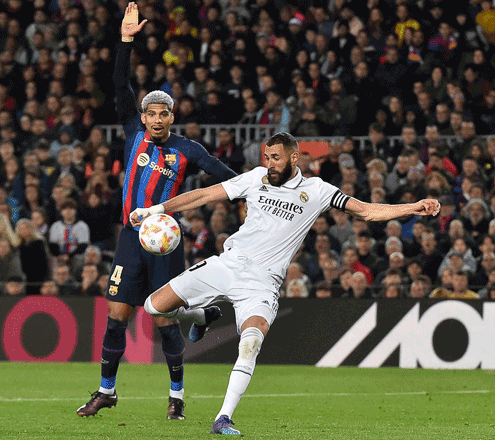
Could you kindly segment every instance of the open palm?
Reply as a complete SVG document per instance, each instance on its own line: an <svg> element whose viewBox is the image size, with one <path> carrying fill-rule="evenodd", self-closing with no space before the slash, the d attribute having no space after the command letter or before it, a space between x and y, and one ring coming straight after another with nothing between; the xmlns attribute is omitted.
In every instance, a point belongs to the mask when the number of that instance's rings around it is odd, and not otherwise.
<svg viewBox="0 0 495 440"><path fill-rule="evenodd" d="M124 18L122 22L121 32L123 37L131 37L138 33L143 27L146 24L147 20L144 20L140 23L138 23L138 7L135 2L130 2L126 9Z"/></svg>

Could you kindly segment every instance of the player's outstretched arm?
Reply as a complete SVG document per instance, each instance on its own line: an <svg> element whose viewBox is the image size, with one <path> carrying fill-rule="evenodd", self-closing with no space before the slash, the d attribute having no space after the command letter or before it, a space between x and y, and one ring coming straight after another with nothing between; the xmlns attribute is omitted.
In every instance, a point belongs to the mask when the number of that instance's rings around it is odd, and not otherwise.
<svg viewBox="0 0 495 440"><path fill-rule="evenodd" d="M221 184L217 184L207 188L202 188L185 193L171 199L161 204L155 205L148 208L138 208L131 212L130 217L131 224L133 227L141 225L142 220L150 215L167 212L175 212L193 209L202 206L207 203L229 199L225 190Z"/></svg>
<svg viewBox="0 0 495 440"><path fill-rule="evenodd" d="M115 87L117 102L117 111L119 120L124 126L130 120L138 113L135 96L130 85L130 60L132 47L129 43L133 41L133 36L139 32L148 20L144 20L138 25L138 7L133 1L127 5L121 28L122 42L117 44L117 54L113 79ZM129 132L125 134L129 137Z"/></svg>
<svg viewBox="0 0 495 440"><path fill-rule="evenodd" d="M367 221L384 221L412 215L418 215L423 216L430 215L434 216L437 215L440 209L440 203L434 199L424 199L415 203L394 205L383 204L365 203L351 197L347 202L345 209L348 213L362 218Z"/></svg>

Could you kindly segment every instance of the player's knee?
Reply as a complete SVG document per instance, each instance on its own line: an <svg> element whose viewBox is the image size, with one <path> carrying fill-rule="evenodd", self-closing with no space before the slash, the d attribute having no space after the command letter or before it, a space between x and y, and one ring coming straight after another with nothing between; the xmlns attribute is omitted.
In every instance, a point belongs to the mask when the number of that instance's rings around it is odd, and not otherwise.
<svg viewBox="0 0 495 440"><path fill-rule="evenodd" d="M264 338L262 331L255 327L247 327L241 334L239 345L239 358L247 362L255 362L257 356L260 351Z"/></svg>
<svg viewBox="0 0 495 440"><path fill-rule="evenodd" d="M127 330L126 329L128 324L127 322L114 319L109 316L107 318L107 329L111 331Z"/></svg>
<svg viewBox="0 0 495 440"><path fill-rule="evenodd" d="M146 300L144 306L145 311L149 314L155 317L157 317L174 318L177 314L177 310L174 310L170 312L162 312L158 311L152 304L151 299L151 294Z"/></svg>
<svg viewBox="0 0 495 440"><path fill-rule="evenodd" d="M145 302L144 307L145 311L149 314L153 316L161 316L161 313L157 310L155 308L152 304L151 300L151 296L152 295L148 296Z"/></svg>

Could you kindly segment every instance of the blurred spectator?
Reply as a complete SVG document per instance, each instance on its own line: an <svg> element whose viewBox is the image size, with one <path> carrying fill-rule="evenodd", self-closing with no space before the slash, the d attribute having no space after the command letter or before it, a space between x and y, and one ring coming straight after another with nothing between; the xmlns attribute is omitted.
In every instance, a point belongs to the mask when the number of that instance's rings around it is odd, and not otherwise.
<svg viewBox="0 0 495 440"><path fill-rule="evenodd" d="M59 287L55 282L51 280L47 280L42 283L40 290L40 294L43 296L55 297L60 296L60 291Z"/></svg>
<svg viewBox="0 0 495 440"><path fill-rule="evenodd" d="M77 205L74 200L70 199L62 203L60 207L60 214L62 218L51 225L49 235L49 240L50 250L53 256L63 255L70 257L78 254L83 253L90 241L90 233L88 225L84 222L77 219Z"/></svg>
<svg viewBox="0 0 495 440"><path fill-rule="evenodd" d="M381 88L382 95L394 95L400 97L402 96L402 85L405 79L407 72L407 67L400 62L398 49L394 47L387 48L386 54L385 63L379 65L374 75L377 83Z"/></svg>
<svg viewBox="0 0 495 440"><path fill-rule="evenodd" d="M311 284L310 280L307 275L303 272L302 267L299 263L292 262L289 266L287 270L286 278L284 282L285 292L285 296L289 295L289 286L292 281L299 280L305 286L303 292L306 292L306 297L309 290Z"/></svg>
<svg viewBox="0 0 495 440"><path fill-rule="evenodd" d="M351 290L353 298L360 299L367 299L372 297L371 289L369 288L367 280L366 275L360 271L357 271L351 276L350 283Z"/></svg>
<svg viewBox="0 0 495 440"><path fill-rule="evenodd" d="M257 123L261 125L274 124L277 126L275 131L282 131L289 132L289 127L291 116L281 97L277 92L271 90L266 93L266 101L263 106L258 112L257 117Z"/></svg>
<svg viewBox="0 0 495 440"><path fill-rule="evenodd" d="M219 144L214 155L218 158L228 166L235 171L239 173L244 162L244 157L243 150L242 146L235 144L233 135L230 131L226 129L219 130L218 136Z"/></svg>
<svg viewBox="0 0 495 440"><path fill-rule="evenodd" d="M332 235L340 242L341 246L353 235L352 225L347 214L341 211L335 209L331 209L330 213L335 224L330 227L329 230L330 234Z"/></svg>
<svg viewBox="0 0 495 440"><path fill-rule="evenodd" d="M462 271L455 272L452 277L452 290L445 289L441 290L439 288L434 290L430 296L430 298L437 298L460 299L477 299L480 297L476 293L468 289L468 282L469 272L461 270Z"/></svg>
<svg viewBox="0 0 495 440"><path fill-rule="evenodd" d="M373 281L373 277L372 273L369 268L361 263L358 258L358 253L357 248L353 247L347 247L343 252L343 268L349 268L356 272L361 272L365 277L367 284L371 285Z"/></svg>
<svg viewBox="0 0 495 440"><path fill-rule="evenodd" d="M482 254L480 261L480 266L476 272L470 272L469 284L477 288L484 286L486 286L489 281L489 275L495 268L495 253L492 251L487 251Z"/></svg>
<svg viewBox="0 0 495 440"><path fill-rule="evenodd" d="M73 296L78 294L79 288L75 280L70 273L70 268L66 265L61 264L54 267L53 271L53 275L52 279L58 287L59 292L60 296Z"/></svg>
<svg viewBox="0 0 495 440"><path fill-rule="evenodd" d="M322 107L318 105L315 94L313 90L307 90L302 97L302 102L295 107L291 114L291 133L297 136L318 136L325 132L329 121L329 113Z"/></svg>
<svg viewBox="0 0 495 440"><path fill-rule="evenodd" d="M325 281L319 281L315 286L315 297L320 299L333 297L332 292L332 286L329 282Z"/></svg>
<svg viewBox="0 0 495 440"><path fill-rule="evenodd" d="M20 276L12 276L7 279L7 281L4 285L4 294L11 297L18 297L26 295L26 289L24 279Z"/></svg>
<svg viewBox="0 0 495 440"><path fill-rule="evenodd" d="M100 288L98 284L98 280L100 275L97 266L93 264L84 264L81 275L80 296L100 296L101 292Z"/></svg>
<svg viewBox="0 0 495 440"><path fill-rule="evenodd" d="M22 268L18 249L13 249L8 239L6 238L0 238L0 282L6 282L10 277L14 276L23 277L24 275L22 271Z"/></svg>
<svg viewBox="0 0 495 440"><path fill-rule="evenodd" d="M424 272L434 283L438 275L437 274L438 270L443 260L443 257L437 249L437 241L434 233L431 229L427 229L423 232L421 240L421 244L423 251L421 257L425 263L424 266Z"/></svg>
<svg viewBox="0 0 495 440"><path fill-rule="evenodd" d="M325 109L328 111L330 116L329 123L333 128L334 135L351 135L351 126L356 122L357 110L356 101L353 96L348 96L340 78L334 78L330 80L330 98L325 105Z"/></svg>
<svg viewBox="0 0 495 440"><path fill-rule="evenodd" d="M284 295L288 298L307 298L309 294L308 290L303 280L299 279L293 279L288 283L286 295Z"/></svg>
<svg viewBox="0 0 495 440"><path fill-rule="evenodd" d="M32 223L30 219L20 219L16 225L16 231L21 241L19 249L22 270L26 277L27 286L26 293L30 295L39 293L40 284L49 277L48 254L45 242Z"/></svg>
<svg viewBox="0 0 495 440"><path fill-rule="evenodd" d="M16 248L20 245L21 241L18 235L14 231L11 223L8 216L4 214L0 213L0 239L7 239L9 242L12 248Z"/></svg>
<svg viewBox="0 0 495 440"><path fill-rule="evenodd" d="M490 217L490 212L485 202L480 199L471 199L468 203L462 210L461 214L464 216L464 225L466 230L474 239L478 245L482 236L488 229L488 225Z"/></svg>

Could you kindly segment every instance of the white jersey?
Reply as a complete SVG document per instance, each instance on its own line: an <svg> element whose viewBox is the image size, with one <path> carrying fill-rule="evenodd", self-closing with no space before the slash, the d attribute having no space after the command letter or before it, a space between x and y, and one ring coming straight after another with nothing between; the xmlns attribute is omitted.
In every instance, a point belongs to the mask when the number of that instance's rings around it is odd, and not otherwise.
<svg viewBox="0 0 495 440"><path fill-rule="evenodd" d="M320 214L332 207L343 210L349 198L336 187L318 177L304 178L298 167L295 177L279 187L269 185L266 167L259 167L221 183L230 199L245 198L247 203L247 216L243 225L224 242L224 250L231 249L251 260L274 275L280 284L285 277L288 266L313 224Z"/></svg>

